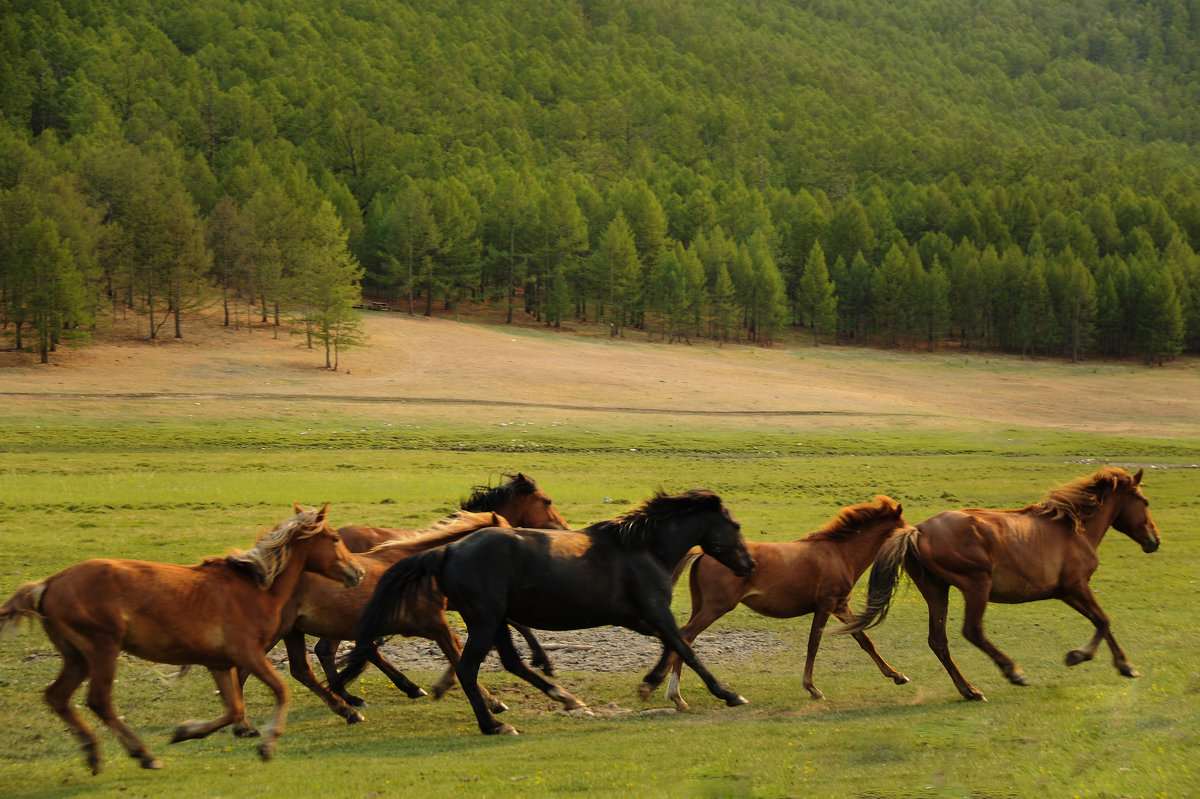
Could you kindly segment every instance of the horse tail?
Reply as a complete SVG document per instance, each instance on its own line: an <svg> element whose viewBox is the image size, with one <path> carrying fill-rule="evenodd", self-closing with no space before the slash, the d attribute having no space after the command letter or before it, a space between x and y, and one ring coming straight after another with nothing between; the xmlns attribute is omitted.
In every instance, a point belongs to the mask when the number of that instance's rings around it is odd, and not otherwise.
<svg viewBox="0 0 1200 799"><path fill-rule="evenodd" d="M37 581L24 584L0 607L0 637L14 633L21 619L26 619L32 624L33 620L43 618L41 611L41 602L45 589L45 581Z"/></svg>
<svg viewBox="0 0 1200 799"><path fill-rule="evenodd" d="M703 555L703 551L699 547L694 547L686 553L671 573L671 585L675 586L685 569L686 569Z"/></svg>
<svg viewBox="0 0 1200 799"><path fill-rule="evenodd" d="M344 685L361 673L380 639L385 636L408 596L416 591L421 584L431 587L426 578L435 578L440 574L446 551L443 547L402 558L387 569L380 578L370 599L365 606L360 616L357 628L355 646L345 657L342 663L343 667L336 680L339 685Z"/></svg>
<svg viewBox="0 0 1200 799"><path fill-rule="evenodd" d="M855 620L839 628L835 632L853 633L873 627L884 621L890 608L891 602L899 584L899 573L902 566L916 563L916 540L920 530L910 525L898 531L884 543L876 557L869 576L868 585L867 603Z"/></svg>

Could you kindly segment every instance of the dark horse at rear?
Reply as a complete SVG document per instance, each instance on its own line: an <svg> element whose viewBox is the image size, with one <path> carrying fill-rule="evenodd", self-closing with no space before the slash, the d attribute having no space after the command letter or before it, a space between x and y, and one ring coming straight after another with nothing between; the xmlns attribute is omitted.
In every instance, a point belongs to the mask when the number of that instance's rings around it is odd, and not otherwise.
<svg viewBox="0 0 1200 799"><path fill-rule="evenodd" d="M664 680L668 655L675 651L704 681L711 692L733 707L746 701L713 677L683 639L670 609L672 571L694 545L742 576L754 568L738 525L715 493L699 489L672 496L657 494L640 507L613 520L596 523L578 532L487 528L453 544L406 558L387 569L361 617L358 640L340 679L350 680L360 672L368 654L409 591L430 590L430 577L458 610L469 634L456 672L484 734L513 734L517 731L493 717L476 687L479 666L494 646L505 668L562 703L567 710L588 713L586 705L524 664L514 647L506 620L540 629L559 630L618 625L661 639L664 652L645 682L656 686Z"/></svg>

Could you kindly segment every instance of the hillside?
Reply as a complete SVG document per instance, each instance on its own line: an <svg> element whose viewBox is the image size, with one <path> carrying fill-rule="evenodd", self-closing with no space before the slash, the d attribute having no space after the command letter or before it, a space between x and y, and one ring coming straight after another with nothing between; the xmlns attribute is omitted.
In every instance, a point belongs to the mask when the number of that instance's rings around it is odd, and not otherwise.
<svg viewBox="0 0 1200 799"><path fill-rule="evenodd" d="M0 352L0 393L10 414L23 417L47 407L104 409L118 403L164 404L164 413L176 417L186 405L199 416L240 408L265 419L287 407L354 407L354 412L415 422L426 416L484 426L526 421L621 425L629 421L701 427L731 425L751 432L757 420L778 428L860 431L884 429L993 429L996 425L1167 439L1200 435L1200 363L1185 358L1165 370L1101 363L1084 366L1000 356L981 358L958 353L926 354L883 353L844 347L665 346L632 339L557 335L534 328L513 328L371 312L364 318L371 345L351 353L339 373L324 369L321 355L263 329L234 331L206 325L191 339L145 342L132 329L118 330L89 347L66 352L48 367L25 355Z"/></svg>
<svg viewBox="0 0 1200 799"><path fill-rule="evenodd" d="M950 342L986 350L1066 357L1136 357L1157 362L1200 349L1200 11L1181 1L975 4L952 0L837 2L626 1L405 3L388 0L178 3L23 0L5 3L0 40L0 318L13 345L49 351L68 335L80 338L121 304L158 317L189 310L219 286L235 313L251 304L296 318L328 337L354 337L348 310L360 293L431 312L463 302L519 305L552 325L588 319L676 338L773 343L798 328L819 339L889 347Z"/></svg>

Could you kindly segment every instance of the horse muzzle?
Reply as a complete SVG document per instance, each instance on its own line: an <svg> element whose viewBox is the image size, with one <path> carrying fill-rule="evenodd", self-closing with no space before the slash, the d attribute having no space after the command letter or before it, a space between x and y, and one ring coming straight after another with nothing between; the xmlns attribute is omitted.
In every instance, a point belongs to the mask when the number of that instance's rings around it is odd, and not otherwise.
<svg viewBox="0 0 1200 799"><path fill-rule="evenodd" d="M349 588L357 586L362 580L365 574L365 570L356 564L350 563L346 563L343 568L342 580L344 587Z"/></svg>
<svg viewBox="0 0 1200 799"><path fill-rule="evenodd" d="M1161 542L1160 536L1155 535L1142 543L1142 548L1145 553L1151 553L1155 552L1159 549Z"/></svg>

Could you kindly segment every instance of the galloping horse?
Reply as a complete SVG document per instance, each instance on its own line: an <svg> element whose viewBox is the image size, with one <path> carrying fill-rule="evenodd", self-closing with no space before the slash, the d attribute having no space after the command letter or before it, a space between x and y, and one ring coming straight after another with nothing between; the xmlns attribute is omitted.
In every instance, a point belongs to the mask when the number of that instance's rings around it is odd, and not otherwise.
<svg viewBox="0 0 1200 799"><path fill-rule="evenodd" d="M209 721L186 721L175 730L173 742L203 737L230 723L244 724L245 708L235 668L248 669L272 690L276 702L273 716L263 730L259 752L264 761L271 757L286 720L289 697L287 687L265 656L267 645L278 628L280 611L307 571L353 587L363 574L326 520L328 507L306 511L296 505L296 515L260 536L254 549L185 566L131 560L93 559L71 566L43 580L23 585L0 609L0 631L22 618L40 618L49 638L64 658L61 674L45 689L45 700L79 738L92 773L99 773L99 740L71 706L71 696L84 680L90 680L87 705L120 739L130 756L138 760L143 768L158 769L162 766L115 712L112 705L112 685L120 651L154 662L208 667L225 708L224 715Z"/></svg>
<svg viewBox="0 0 1200 799"><path fill-rule="evenodd" d="M748 576L737 576L721 564L697 551L690 552L676 571L692 564L689 580L693 615L681 630L684 641L691 644L699 634L740 603L764 615L779 618L793 618L813 613L803 683L814 699L825 698L813 682L814 661L830 614L845 623L854 620L848 604L851 591L889 536L906 525L899 502L880 494L873 502L845 508L824 527L797 540L784 543L747 542L747 549L757 565ZM853 636L883 674L898 684L908 683L908 678L885 662L866 633L856 632ZM674 653L669 657L670 678L667 695L681 712L689 707L678 690L682 663Z"/></svg>
<svg viewBox="0 0 1200 799"><path fill-rule="evenodd" d="M478 531L456 543L401 560L384 574L364 611L357 642L341 678L350 680L361 671L365 659L398 607L420 595L432 576L460 613L468 629L468 639L456 672L483 734L516 734L514 727L496 721L476 687L479 666L494 645L505 668L564 704L566 710L590 713L584 703L524 665L517 653L505 621L509 619L540 629L579 629L614 624L660 638L664 653L646 681L659 684L665 676L667 653L675 651L729 707L746 703L744 699L713 678L681 636L670 609L672 570L690 548L697 545L741 576L754 568L738 526L715 493L695 489L677 496L656 495L640 507L620 517L573 532L491 529Z"/></svg>
<svg viewBox="0 0 1200 799"><path fill-rule="evenodd" d="M1108 467L1050 491L1042 502L1017 510L967 510L941 512L891 539L878 554L870 575L867 605L857 620L838 631L861 631L884 620L903 565L929 605L929 644L964 698L983 701L986 697L963 677L949 653L945 629L950 585L960 589L965 599L963 636L989 655L1012 684L1028 685L1025 673L984 635L982 620L988 602L1015 603L1054 598L1061 599L1095 625L1095 634L1087 646L1066 653L1068 667L1093 658L1102 638L1108 642L1118 672L1131 678L1139 675L1111 633L1109 620L1087 584L1098 565L1098 546L1110 526L1132 538L1149 554L1157 550L1161 540L1140 487L1143 471L1131 475L1121 468Z"/></svg>

